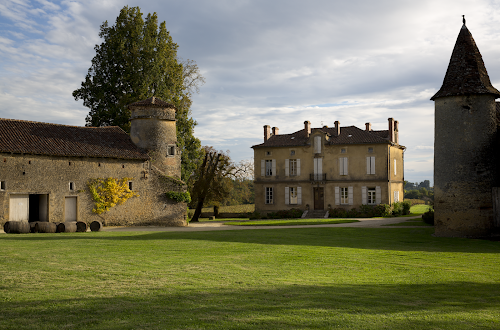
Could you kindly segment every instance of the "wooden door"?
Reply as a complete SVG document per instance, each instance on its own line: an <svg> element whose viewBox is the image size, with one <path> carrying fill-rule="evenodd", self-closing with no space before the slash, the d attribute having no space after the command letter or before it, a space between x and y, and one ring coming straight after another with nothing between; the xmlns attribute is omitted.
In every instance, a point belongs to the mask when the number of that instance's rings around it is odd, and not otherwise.
<svg viewBox="0 0 500 330"><path fill-rule="evenodd" d="M324 188L322 187L314 187L314 210L323 210L324 208Z"/></svg>
<svg viewBox="0 0 500 330"><path fill-rule="evenodd" d="M10 202L9 221L29 221L29 195L10 195Z"/></svg>
<svg viewBox="0 0 500 330"><path fill-rule="evenodd" d="M76 221L77 221L77 197L65 197L65 222Z"/></svg>

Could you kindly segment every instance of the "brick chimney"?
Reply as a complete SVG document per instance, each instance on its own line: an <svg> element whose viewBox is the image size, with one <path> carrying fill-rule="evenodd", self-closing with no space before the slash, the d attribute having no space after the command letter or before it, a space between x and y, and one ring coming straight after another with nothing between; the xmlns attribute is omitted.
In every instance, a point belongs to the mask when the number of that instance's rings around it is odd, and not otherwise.
<svg viewBox="0 0 500 330"><path fill-rule="evenodd" d="M340 122L338 121L336 121L334 122L335 126L335 135L338 136L340 135Z"/></svg>
<svg viewBox="0 0 500 330"><path fill-rule="evenodd" d="M274 135L278 135L279 133L279 128L277 127L273 127L272 130L272 134Z"/></svg>
<svg viewBox="0 0 500 330"><path fill-rule="evenodd" d="M371 131L371 123L365 123L366 131L369 131L367 132Z"/></svg>
<svg viewBox="0 0 500 330"><path fill-rule="evenodd" d="M395 133L394 131L395 139L395 143L399 145L399 125L398 121L395 121L394 123L394 127Z"/></svg>
<svg viewBox="0 0 500 330"><path fill-rule="evenodd" d="M265 125L264 128L264 142L266 142L271 136L271 129L270 125Z"/></svg>
<svg viewBox="0 0 500 330"><path fill-rule="evenodd" d="M394 126L394 119L392 118L388 118L389 126L388 124L389 134L389 141L394 142L395 142Z"/></svg>
<svg viewBox="0 0 500 330"><path fill-rule="evenodd" d="M308 138L311 133L311 123L309 121L305 121L304 124L305 129L306 133L306 135Z"/></svg>

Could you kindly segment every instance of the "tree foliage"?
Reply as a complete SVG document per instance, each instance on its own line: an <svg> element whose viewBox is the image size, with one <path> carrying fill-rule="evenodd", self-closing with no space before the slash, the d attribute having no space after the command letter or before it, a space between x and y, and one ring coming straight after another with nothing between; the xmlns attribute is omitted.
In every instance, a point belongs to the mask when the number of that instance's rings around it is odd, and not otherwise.
<svg viewBox="0 0 500 330"><path fill-rule="evenodd" d="M123 204L125 201L134 196L138 196L138 194L130 190L128 186L128 181L133 180L130 178L124 178L120 179L112 178L99 178L89 180L88 185L89 189L95 204L95 206L92 211L97 214L100 214L107 211L114 206Z"/></svg>
<svg viewBox="0 0 500 330"><path fill-rule="evenodd" d="M166 28L165 21L159 24L156 13L148 14L144 20L139 7L124 6L112 27L106 21L101 25L99 35L104 41L95 47L96 54L81 87L73 92L75 100L83 99L83 105L91 109L85 121L87 126L119 126L129 133L130 129L130 112L127 107L128 104L154 96L172 104L177 108L177 134L178 146L182 152L182 179L186 181L195 169L198 159L202 157L201 145L199 140L192 135L196 121L191 118L192 95L205 82L195 62L190 60L182 62L177 57L178 46L173 40Z"/></svg>

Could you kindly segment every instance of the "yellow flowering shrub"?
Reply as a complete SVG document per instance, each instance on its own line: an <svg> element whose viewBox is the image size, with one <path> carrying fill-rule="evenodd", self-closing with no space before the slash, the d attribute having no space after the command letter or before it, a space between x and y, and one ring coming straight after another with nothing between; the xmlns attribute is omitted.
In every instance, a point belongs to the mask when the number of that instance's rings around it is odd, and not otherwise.
<svg viewBox="0 0 500 330"><path fill-rule="evenodd" d="M138 196L139 195L128 188L128 181L133 180L130 178L124 178L120 179L110 178L89 179L88 185L90 192L95 203L95 207L92 211L97 214L100 214L107 211L114 206L123 204L128 199L134 196Z"/></svg>

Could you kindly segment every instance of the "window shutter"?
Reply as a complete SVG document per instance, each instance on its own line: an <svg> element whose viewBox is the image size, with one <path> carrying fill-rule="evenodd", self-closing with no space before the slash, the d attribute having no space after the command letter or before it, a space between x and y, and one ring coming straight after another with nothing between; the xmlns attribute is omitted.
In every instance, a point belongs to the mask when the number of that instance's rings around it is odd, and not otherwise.
<svg viewBox="0 0 500 330"><path fill-rule="evenodd" d="M300 176L300 159L297 159L297 176Z"/></svg>
<svg viewBox="0 0 500 330"><path fill-rule="evenodd" d="M339 187L335 187L335 205L339 205L340 203L340 189Z"/></svg>
<svg viewBox="0 0 500 330"><path fill-rule="evenodd" d="M394 159L394 174L396 177L397 173L397 169L396 165L397 163L396 159Z"/></svg>
<svg viewBox="0 0 500 330"><path fill-rule="evenodd" d="M381 204L381 188L380 186L376 186L376 204Z"/></svg>
<svg viewBox="0 0 500 330"><path fill-rule="evenodd" d="M302 202L301 195L301 187L297 187L297 201L298 199L297 203L299 206Z"/></svg>
<svg viewBox="0 0 500 330"><path fill-rule="evenodd" d="M371 174L370 165L371 165L370 158L372 157L366 157L366 164L367 174Z"/></svg>
<svg viewBox="0 0 500 330"><path fill-rule="evenodd" d="M321 137L319 136L315 136L314 141L314 145L315 153L321 153Z"/></svg>
<svg viewBox="0 0 500 330"><path fill-rule="evenodd" d="M367 204L367 188L368 187L364 186L361 188L362 194L362 204L365 205Z"/></svg>
<svg viewBox="0 0 500 330"><path fill-rule="evenodd" d="M318 158L314 158L313 161L314 165L314 169L313 169L315 177L318 173L317 171L318 167Z"/></svg>
<svg viewBox="0 0 500 330"><path fill-rule="evenodd" d="M348 158L346 157L344 157L344 175L348 175Z"/></svg>
<svg viewBox="0 0 500 330"><path fill-rule="evenodd" d="M288 205L289 203L289 187L285 187L285 205Z"/></svg>
<svg viewBox="0 0 500 330"><path fill-rule="evenodd" d="M370 162L371 162L370 167L371 173L369 174L375 174L375 157L370 157Z"/></svg>
<svg viewBox="0 0 500 330"><path fill-rule="evenodd" d="M289 159L285 159L285 176L289 176Z"/></svg>
<svg viewBox="0 0 500 330"><path fill-rule="evenodd" d="M261 160L261 176L265 176L265 160Z"/></svg>
<svg viewBox="0 0 500 330"><path fill-rule="evenodd" d="M343 162L343 158L339 158L339 175L343 175L343 166L344 166Z"/></svg>
<svg viewBox="0 0 500 330"><path fill-rule="evenodd" d="M322 175L322 158L318 158L318 174L321 175Z"/></svg>
<svg viewBox="0 0 500 330"><path fill-rule="evenodd" d="M353 205L353 187L351 186L349 187L348 188L348 193L349 205Z"/></svg>
<svg viewBox="0 0 500 330"><path fill-rule="evenodd" d="M399 202L399 191L394 191L394 202Z"/></svg>
<svg viewBox="0 0 500 330"><path fill-rule="evenodd" d="M274 158L272 161L272 175L275 176L276 176L276 161Z"/></svg>

